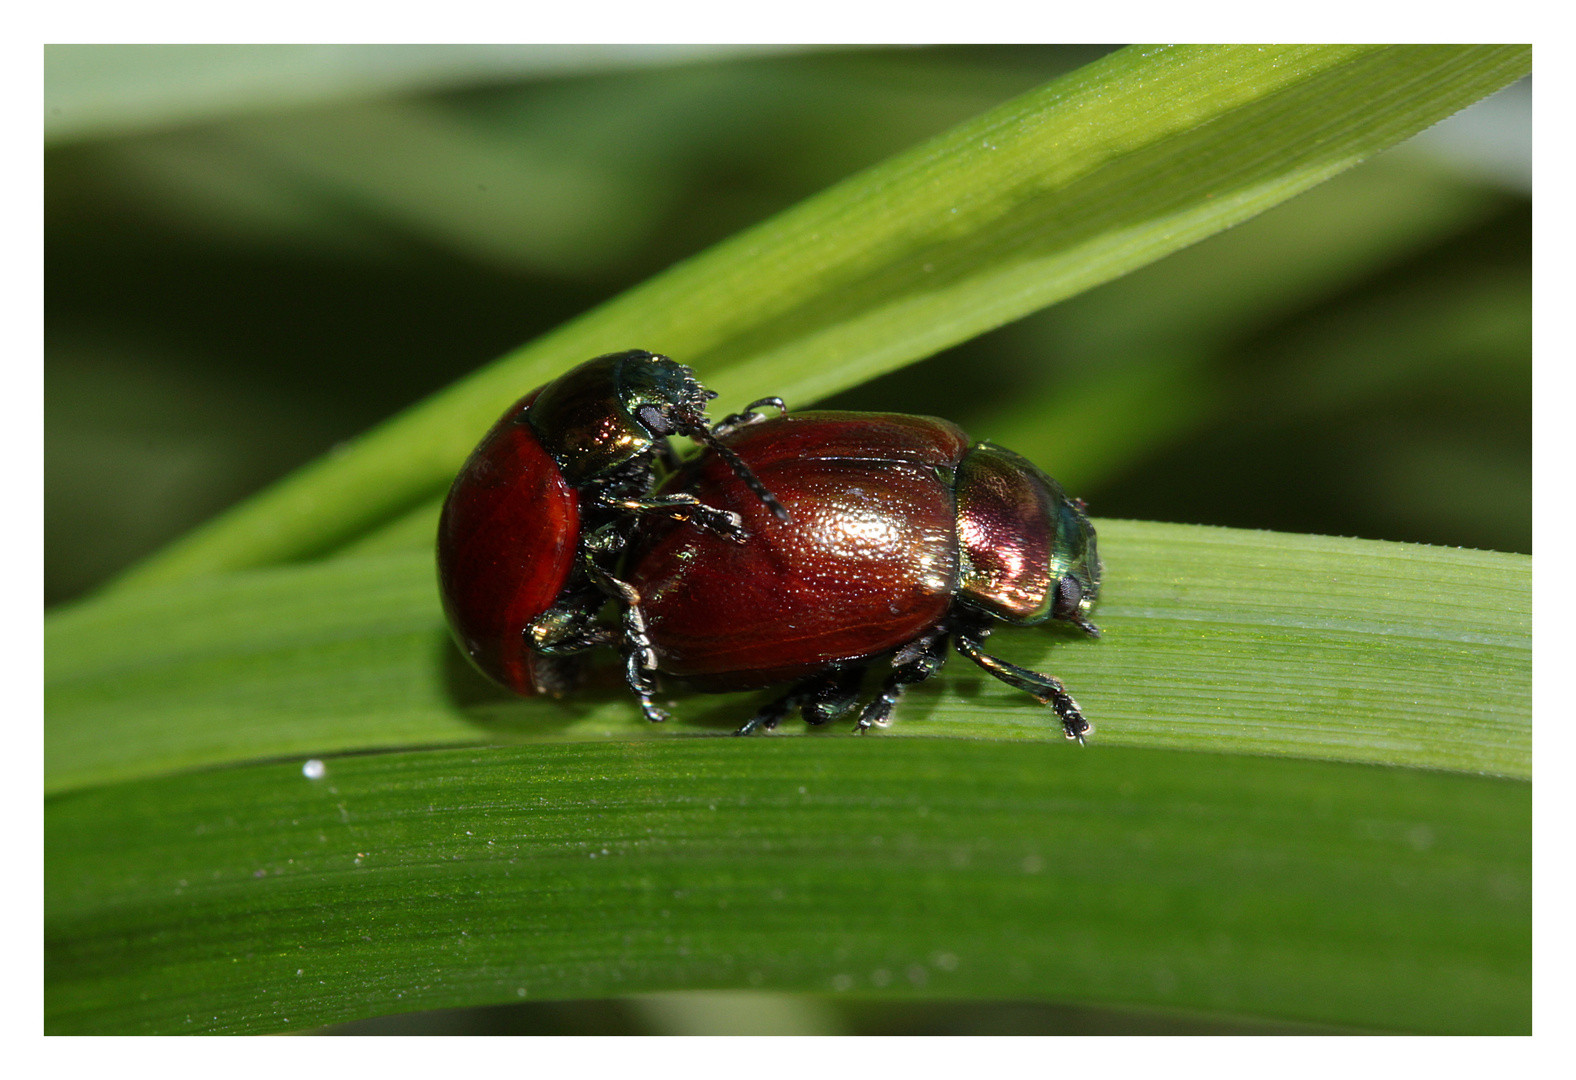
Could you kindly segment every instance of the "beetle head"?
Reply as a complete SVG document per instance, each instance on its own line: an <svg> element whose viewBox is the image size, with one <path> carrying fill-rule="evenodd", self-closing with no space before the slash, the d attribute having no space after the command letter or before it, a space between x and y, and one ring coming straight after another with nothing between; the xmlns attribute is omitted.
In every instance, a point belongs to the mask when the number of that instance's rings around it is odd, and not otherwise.
<svg viewBox="0 0 1576 1080"><path fill-rule="evenodd" d="M698 431L710 431L705 406L718 395L701 385L688 367L663 356L638 350L623 354L617 381L617 389L621 404L629 416L646 430L653 439L675 434L692 436Z"/></svg>
<svg viewBox="0 0 1576 1080"><path fill-rule="evenodd" d="M1100 630L1087 617L1098 596L1101 573L1095 531L1085 512L1083 501L1062 496L1058 507L1056 536L1054 546L1054 564L1060 572L1055 584L1052 618L1071 623L1092 636L1100 636Z"/></svg>
<svg viewBox="0 0 1576 1080"><path fill-rule="evenodd" d="M640 362L632 352L626 356L621 385L629 414L655 438L675 434L684 435L704 444L723 457L733 471L770 510L780 520L787 520L787 511L732 449L714 437L705 406L718 395L701 385L688 367L656 354L643 354L646 362Z"/></svg>

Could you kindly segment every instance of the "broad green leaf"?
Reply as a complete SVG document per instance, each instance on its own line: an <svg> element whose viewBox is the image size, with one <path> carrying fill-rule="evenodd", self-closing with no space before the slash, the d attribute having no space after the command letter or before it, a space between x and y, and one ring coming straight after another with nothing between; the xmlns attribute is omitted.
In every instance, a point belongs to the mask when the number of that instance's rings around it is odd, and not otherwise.
<svg viewBox="0 0 1576 1080"><path fill-rule="evenodd" d="M1530 1032L1530 786L1519 781L1357 765L1096 746L847 738L667 741L434 751L329 759L322 779L307 779L299 762L199 773L78 792L51 800L46 813L46 1030L52 1032L264 1032L438 1006L728 987L943 998L1020 998L1181 1008L1388 1030L1493 1033Z"/></svg>
<svg viewBox="0 0 1576 1080"><path fill-rule="evenodd" d="M691 362L730 406L772 391L799 405L915 360L1148 263L1283 201L1518 78L1530 69L1530 50L1515 46L1196 47L1126 48L855 177L644 284L381 426L349 448L307 468L192 534L121 580L124 588L320 554L412 508L442 489L480 431L523 390L594 354L638 344Z"/></svg>
<svg viewBox="0 0 1576 1080"><path fill-rule="evenodd" d="M1123 521L1100 521L1106 579L1095 617L1107 633L1097 642L1051 630L1002 631L991 645L1011 661L1057 673L1084 705L1099 744L1251 752L1530 776L1530 559L1522 556L1369 541ZM120 594L51 615L46 627L46 791L57 792L195 767L348 750L521 740L657 738L730 731L752 712L761 695L681 698L677 719L658 729L646 724L608 668L597 687L563 701L511 699L473 674L449 641L438 603L431 554L422 551L248 572ZM1063 741L1046 709L955 658L945 673L906 697L889 735Z"/></svg>

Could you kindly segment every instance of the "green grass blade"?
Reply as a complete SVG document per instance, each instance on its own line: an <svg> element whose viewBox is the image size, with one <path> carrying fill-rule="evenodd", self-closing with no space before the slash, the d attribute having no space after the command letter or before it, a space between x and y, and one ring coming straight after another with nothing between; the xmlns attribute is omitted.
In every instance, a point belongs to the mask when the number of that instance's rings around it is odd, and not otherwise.
<svg viewBox="0 0 1576 1080"><path fill-rule="evenodd" d="M679 740L436 751L331 759L322 780L305 779L299 763L256 766L113 786L52 799L46 810L46 1030L50 1032L267 1032L421 1008L667 990L735 987L901 997L1012 998L1175 1008L1390 1030L1497 1033L1530 1032L1530 785L1448 773L1224 755L941 740Z"/></svg>
<svg viewBox="0 0 1576 1080"><path fill-rule="evenodd" d="M1250 752L1530 776L1530 559L1523 556L1392 543L1123 521L1099 522L1107 579L1095 617L1107 633L1098 643L1052 630L1003 630L991 643L1007 659L1063 677L1095 725L1098 744ZM725 733L754 711L756 695L692 696L681 699L675 720L657 729L644 722L609 667L598 686L563 702L509 699L472 674L448 639L437 598L431 555L417 552L255 571L102 598L46 619L46 791L57 792L195 767L347 750L520 740L672 738L679 733ZM1038 704L955 659L942 676L911 691L887 737L951 736L1061 742L1060 728Z"/></svg>
<svg viewBox="0 0 1576 1080"><path fill-rule="evenodd" d="M480 432L522 391L593 354L636 345L666 352L693 364L730 406L771 391L798 405L890 370L1137 268L1283 201L1526 74L1531 50L1517 46L1190 47L1130 48L1096 62L856 177L656 278L463 381L210 523L127 574L120 585L151 584L321 554L408 510L442 489Z"/></svg>
<svg viewBox="0 0 1576 1080"><path fill-rule="evenodd" d="M155 44L57 44L45 46L45 135L49 144L108 137L203 122L238 114L317 106L332 102L473 86L508 79L563 76L628 67L676 63L773 50L764 46L514 45L345 45L267 44L187 45Z"/></svg>

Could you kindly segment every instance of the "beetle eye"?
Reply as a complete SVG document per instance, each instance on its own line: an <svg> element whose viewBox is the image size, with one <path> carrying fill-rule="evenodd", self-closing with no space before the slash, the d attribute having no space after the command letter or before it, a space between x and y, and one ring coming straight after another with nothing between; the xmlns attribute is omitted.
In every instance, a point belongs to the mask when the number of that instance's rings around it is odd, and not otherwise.
<svg viewBox="0 0 1576 1080"><path fill-rule="evenodd" d="M1075 614L1078 610L1083 598L1083 589L1077 578L1070 574L1061 578L1058 582L1053 614L1055 618L1064 619Z"/></svg>
<svg viewBox="0 0 1576 1080"><path fill-rule="evenodd" d="M671 417L662 412L657 406L646 404L638 407L635 418L655 436L665 436L673 433L676 429L676 425Z"/></svg>

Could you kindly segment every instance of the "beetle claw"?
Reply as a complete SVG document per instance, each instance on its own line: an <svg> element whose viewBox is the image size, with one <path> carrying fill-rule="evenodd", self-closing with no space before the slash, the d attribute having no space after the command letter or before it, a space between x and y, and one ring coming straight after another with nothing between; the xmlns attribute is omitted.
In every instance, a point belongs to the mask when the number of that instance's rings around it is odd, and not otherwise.
<svg viewBox="0 0 1576 1080"><path fill-rule="evenodd" d="M744 543L748 537L748 532L744 525L742 516L736 512L719 510L711 507L699 506L688 513L689 519L696 525L736 543Z"/></svg>

